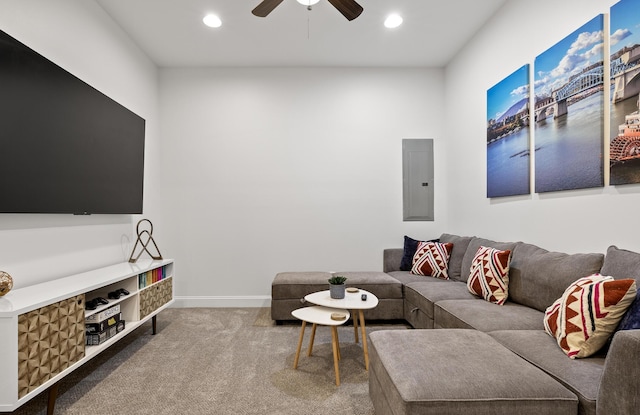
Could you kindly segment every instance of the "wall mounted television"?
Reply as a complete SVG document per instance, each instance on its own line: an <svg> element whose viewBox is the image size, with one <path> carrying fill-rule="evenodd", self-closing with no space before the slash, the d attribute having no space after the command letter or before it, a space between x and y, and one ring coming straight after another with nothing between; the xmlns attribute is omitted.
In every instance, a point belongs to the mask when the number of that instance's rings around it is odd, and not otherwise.
<svg viewBox="0 0 640 415"><path fill-rule="evenodd" d="M145 120L4 32L0 31L0 213L132 214L142 213L143 201Z"/></svg>

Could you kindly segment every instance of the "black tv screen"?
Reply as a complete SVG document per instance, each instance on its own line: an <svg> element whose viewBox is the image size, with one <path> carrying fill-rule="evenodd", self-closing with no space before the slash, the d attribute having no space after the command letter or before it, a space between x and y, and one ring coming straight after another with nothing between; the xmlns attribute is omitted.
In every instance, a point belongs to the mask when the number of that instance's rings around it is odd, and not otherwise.
<svg viewBox="0 0 640 415"><path fill-rule="evenodd" d="M145 120L4 32L0 31L0 213L142 214L143 196Z"/></svg>

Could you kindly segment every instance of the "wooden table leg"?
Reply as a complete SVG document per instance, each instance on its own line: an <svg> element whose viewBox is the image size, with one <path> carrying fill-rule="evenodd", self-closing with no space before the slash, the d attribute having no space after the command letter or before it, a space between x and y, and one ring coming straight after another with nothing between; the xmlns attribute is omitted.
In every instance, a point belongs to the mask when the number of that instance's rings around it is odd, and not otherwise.
<svg viewBox="0 0 640 415"><path fill-rule="evenodd" d="M365 363L365 368L368 372L369 366L369 359L367 343L365 325L364 313L363 310L358 310L359 312L360 325L362 334L363 346L364 355Z"/></svg>
<svg viewBox="0 0 640 415"><path fill-rule="evenodd" d="M341 355L339 345L339 336L337 328L337 326L335 326L336 330L336 339L338 346L337 350L338 354L338 360L341 360Z"/></svg>
<svg viewBox="0 0 640 415"><path fill-rule="evenodd" d="M358 328L358 318L356 313L353 309L351 313L353 317L354 331L355 343L359 343Z"/></svg>
<svg viewBox="0 0 640 415"><path fill-rule="evenodd" d="M294 364L293 369L297 369L299 358L301 348L303 340L305 328L306 326L306 321L303 320L299 337L299 340L297 348L296 355L294 360Z"/></svg>
<svg viewBox="0 0 640 415"><path fill-rule="evenodd" d="M152 335L155 335L157 332L157 315L153 315L155 316L152 316Z"/></svg>
<svg viewBox="0 0 640 415"><path fill-rule="evenodd" d="M332 332L332 343L334 363L334 367L336 379L336 386L340 386L339 363L338 354L339 356L339 348L337 330L337 326L331 326Z"/></svg>
<svg viewBox="0 0 640 415"><path fill-rule="evenodd" d="M312 326L312 330L309 344L307 356L311 356L314 343L316 330L317 324L313 324Z"/></svg>

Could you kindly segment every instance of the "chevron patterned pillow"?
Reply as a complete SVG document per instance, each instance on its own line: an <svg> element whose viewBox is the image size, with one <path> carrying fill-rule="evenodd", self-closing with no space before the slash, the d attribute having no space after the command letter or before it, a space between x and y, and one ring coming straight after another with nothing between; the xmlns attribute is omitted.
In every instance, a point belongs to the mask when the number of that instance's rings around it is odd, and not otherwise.
<svg viewBox="0 0 640 415"><path fill-rule="evenodd" d="M400 265L400 271L411 271L412 266L414 257L419 243L424 241L417 240L405 235L404 240L403 254ZM439 239L432 239L423 242L439 242Z"/></svg>
<svg viewBox="0 0 640 415"><path fill-rule="evenodd" d="M425 242L420 242L413 258L413 264L411 269L411 273L419 275L430 276L441 279L449 280L448 273L448 263L453 247L453 243Z"/></svg>
<svg viewBox="0 0 640 415"><path fill-rule="evenodd" d="M636 293L636 285L635 280L631 279L614 280L613 277L594 274L575 281L565 291L563 295L545 310L544 323L546 332L554 337L562 350L572 359L586 357L594 354L604 345L615 330L625 312L635 299Z"/></svg>
<svg viewBox="0 0 640 415"><path fill-rule="evenodd" d="M505 250L502 251L491 247L480 246L473 259L468 280L467 281L467 286L470 292L483 298L487 301L500 305L504 304L508 297L509 270L511 255L511 250Z"/></svg>

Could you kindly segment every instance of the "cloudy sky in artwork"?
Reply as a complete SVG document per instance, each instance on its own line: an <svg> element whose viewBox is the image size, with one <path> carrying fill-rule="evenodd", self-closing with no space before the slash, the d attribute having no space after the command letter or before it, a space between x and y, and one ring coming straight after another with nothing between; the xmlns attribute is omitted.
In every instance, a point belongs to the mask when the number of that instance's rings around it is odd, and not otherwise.
<svg viewBox="0 0 640 415"><path fill-rule="evenodd" d="M610 19L610 29L611 35L610 42L610 46L612 54L627 46L632 46L636 44L640 44L640 0L624 0L617 3L611 8Z"/></svg>
<svg viewBox="0 0 640 415"><path fill-rule="evenodd" d="M528 98L529 94L529 65L524 65L500 82L487 91L487 121L492 119L496 120L514 105Z"/></svg>
<svg viewBox="0 0 640 415"><path fill-rule="evenodd" d="M534 65L534 92L537 98L550 95L552 91L557 89L564 85L572 75L579 73L586 67L604 59L604 33L603 29L604 15L599 15L566 37L546 51L536 57Z"/></svg>

